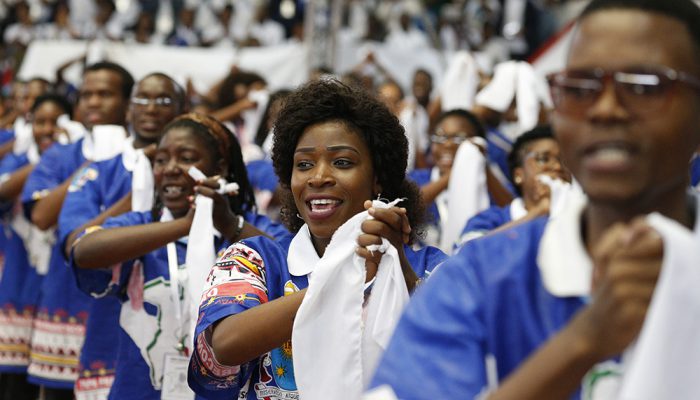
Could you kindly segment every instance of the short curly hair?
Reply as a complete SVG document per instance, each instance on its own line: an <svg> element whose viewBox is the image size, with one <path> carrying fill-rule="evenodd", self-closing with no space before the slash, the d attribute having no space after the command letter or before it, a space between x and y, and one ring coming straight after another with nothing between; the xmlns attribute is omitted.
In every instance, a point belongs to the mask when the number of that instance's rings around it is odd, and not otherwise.
<svg viewBox="0 0 700 400"><path fill-rule="evenodd" d="M281 218L290 231L297 232L304 222L296 216L298 211L292 198L290 189L293 166L294 151L300 138L307 128L318 123L333 121L341 121L362 138L370 150L374 173L382 189L381 197L389 199L406 198L400 205L407 209L409 222L413 226L411 240L415 240L418 228L424 220L425 209L421 201L418 187L406 178L406 172L408 152L408 142L403 128L396 117L377 99L362 89L348 86L334 79L322 79L305 84L288 96L275 124L272 157L274 168L280 180L280 185L285 192L281 214Z"/></svg>

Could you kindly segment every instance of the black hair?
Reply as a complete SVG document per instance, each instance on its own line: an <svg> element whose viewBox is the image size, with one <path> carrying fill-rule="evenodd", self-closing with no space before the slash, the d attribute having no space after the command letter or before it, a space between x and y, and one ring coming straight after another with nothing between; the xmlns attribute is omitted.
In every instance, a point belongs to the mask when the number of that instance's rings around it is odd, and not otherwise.
<svg viewBox="0 0 700 400"><path fill-rule="evenodd" d="M188 118L187 115L199 115L197 114L186 114L185 116L175 119L163 128L163 138L170 129L181 128L188 129L194 134L203 140L209 151L216 158L212 160L214 166L223 158L228 167L227 175L223 178L230 182L236 182L239 186L239 193L234 196L227 196L230 208L236 215L241 215L245 212L255 212L256 208L254 192L248 178L239 143L237 139L225 125L210 117L200 116L205 123L200 122L194 118ZM206 123L212 123L218 125L215 129L220 128L220 132L226 135L228 144L228 151L224 155L225 147Z"/></svg>
<svg viewBox="0 0 700 400"><path fill-rule="evenodd" d="M50 102L54 103L64 110L64 112L70 116L72 115L73 108L69 101L64 97L60 95L53 93L47 93L37 97L32 105L30 110L32 114L45 102Z"/></svg>
<svg viewBox="0 0 700 400"><path fill-rule="evenodd" d="M34 77L29 79L24 83L28 84L34 82L39 82L46 85L46 86L50 87L52 86L51 82L44 78L40 77Z"/></svg>
<svg viewBox="0 0 700 400"><path fill-rule="evenodd" d="M628 9L646 11L661 14L675 19L682 23L688 31L696 48L696 52L700 55L700 8L696 3L691 0L592 0L586 7L579 16L579 20L583 20L586 17L598 11L612 9Z"/></svg>
<svg viewBox="0 0 700 400"><path fill-rule="evenodd" d="M432 75L427 69L423 68L417 68L414 72L413 76L415 79L415 76L419 74L423 74L429 77L432 83L433 79L433 77Z"/></svg>
<svg viewBox="0 0 700 400"><path fill-rule="evenodd" d="M120 76L121 80L121 89L122 95L124 99L129 99L134 85L134 79L132 76L125 68L118 64L106 61L102 61L90 65L85 68L84 73L85 74L89 72L94 72L102 70L108 70L116 73Z"/></svg>
<svg viewBox="0 0 700 400"><path fill-rule="evenodd" d="M402 99L405 97L404 90L398 82L392 79L387 79L380 83L377 87L377 91L378 93L380 89L385 86L394 86L394 87L398 88L400 95Z"/></svg>
<svg viewBox="0 0 700 400"><path fill-rule="evenodd" d="M247 87L258 82L264 83L266 82L264 78L258 74L252 72L242 71L237 71L237 72L229 74L222 82L217 94L218 107L224 107L232 104L241 99L235 98L234 89L236 85L241 84Z"/></svg>
<svg viewBox="0 0 700 400"><path fill-rule="evenodd" d="M522 166L528 144L543 139L550 139L555 140L552 129L550 125L542 125L536 127L531 130L524 133L516 139L508 156L508 165L512 183L518 195L522 194L519 187L514 183L515 172L514 174L515 169Z"/></svg>
<svg viewBox="0 0 700 400"><path fill-rule="evenodd" d="M267 128L267 124L269 121L270 116L269 115L271 106L278 101L284 101L284 98L292 92L286 89L282 89L270 95L270 96L266 107L264 111L260 120L254 141L255 144L262 147L269 133Z"/></svg>
<svg viewBox="0 0 700 400"><path fill-rule="evenodd" d="M439 115L434 125L437 126L444 120L449 117L458 117L463 118L469 121L471 125L475 128L476 136L481 137L485 137L486 133L484 128L479 119L472 113L464 109L454 109L443 112Z"/></svg>
<svg viewBox="0 0 700 400"><path fill-rule="evenodd" d="M360 136L369 149L375 176L382 189L382 197L387 199L406 198L400 205L407 209L408 218L412 227L411 240L415 239L418 229L424 219L424 207L421 201L418 186L406 179L406 172L408 153L408 142L403 128L396 117L375 97L363 90L348 86L334 79L321 79L303 85L286 98L275 125L272 155L273 164L280 181L280 185L285 194L280 218L292 232L297 232L304 222L297 217L297 210L291 195L290 187L294 162L294 151L300 138L307 128L318 123L337 121L344 123L348 128Z"/></svg>

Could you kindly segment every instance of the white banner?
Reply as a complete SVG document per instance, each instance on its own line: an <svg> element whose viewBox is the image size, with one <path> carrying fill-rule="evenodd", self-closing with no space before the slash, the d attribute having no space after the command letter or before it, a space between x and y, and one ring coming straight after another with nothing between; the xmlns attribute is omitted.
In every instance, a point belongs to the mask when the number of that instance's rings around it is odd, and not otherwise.
<svg viewBox="0 0 700 400"><path fill-rule="evenodd" d="M89 62L107 60L115 62L126 68L137 80L151 72L162 72L171 76L183 85L189 77L198 91L204 92L227 75L232 65L236 64L242 69L256 72L266 79L271 90L283 88L293 88L307 80L307 51L302 44L292 42L277 46L238 49L230 48L194 48L153 45L125 44L120 42L50 41L36 40L30 45L18 74L19 79L42 77L51 81L55 81L55 72L62 64L86 54ZM67 75L65 79L75 84L80 84L80 72L78 68L76 72Z"/></svg>

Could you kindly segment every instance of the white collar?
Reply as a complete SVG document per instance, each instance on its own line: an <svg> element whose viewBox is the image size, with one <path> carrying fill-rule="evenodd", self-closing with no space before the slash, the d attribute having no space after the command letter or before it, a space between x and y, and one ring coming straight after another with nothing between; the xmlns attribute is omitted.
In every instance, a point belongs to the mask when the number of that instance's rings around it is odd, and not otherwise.
<svg viewBox="0 0 700 400"><path fill-rule="evenodd" d="M519 220L527 215L527 210L525 207L524 200L520 197L516 197L510 204L510 216L512 221Z"/></svg>
<svg viewBox="0 0 700 400"><path fill-rule="evenodd" d="M288 269L291 275L296 276L304 276L310 274L313 270L316 264L319 262L320 258L315 249L311 240L310 232L308 227L305 223L293 238L290 244L287 257L288 263Z"/></svg>

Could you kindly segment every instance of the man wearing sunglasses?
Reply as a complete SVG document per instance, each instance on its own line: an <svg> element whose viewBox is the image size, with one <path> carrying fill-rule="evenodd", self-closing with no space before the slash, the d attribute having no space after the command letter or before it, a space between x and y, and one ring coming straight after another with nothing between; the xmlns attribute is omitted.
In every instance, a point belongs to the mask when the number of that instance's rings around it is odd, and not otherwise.
<svg viewBox="0 0 700 400"><path fill-rule="evenodd" d="M700 141L700 9L690 0L593 0L582 13L570 50L565 71L549 77L555 105L553 124L563 161L581 185L587 197L570 201L555 220L536 219L505 231L469 242L460 253L444 263L414 295L378 368L372 386L390 385L400 399L451 398L535 399L598 398L608 388L608 398L619 398L620 356L637 337L646 317L665 253L673 243L664 240L644 216L656 212L679 227L697 240L697 196L687 193L689 181L688 164ZM690 350L694 342L664 343L662 348ZM655 387L669 386L669 382L659 381ZM676 311L691 314L679 304Z"/></svg>

